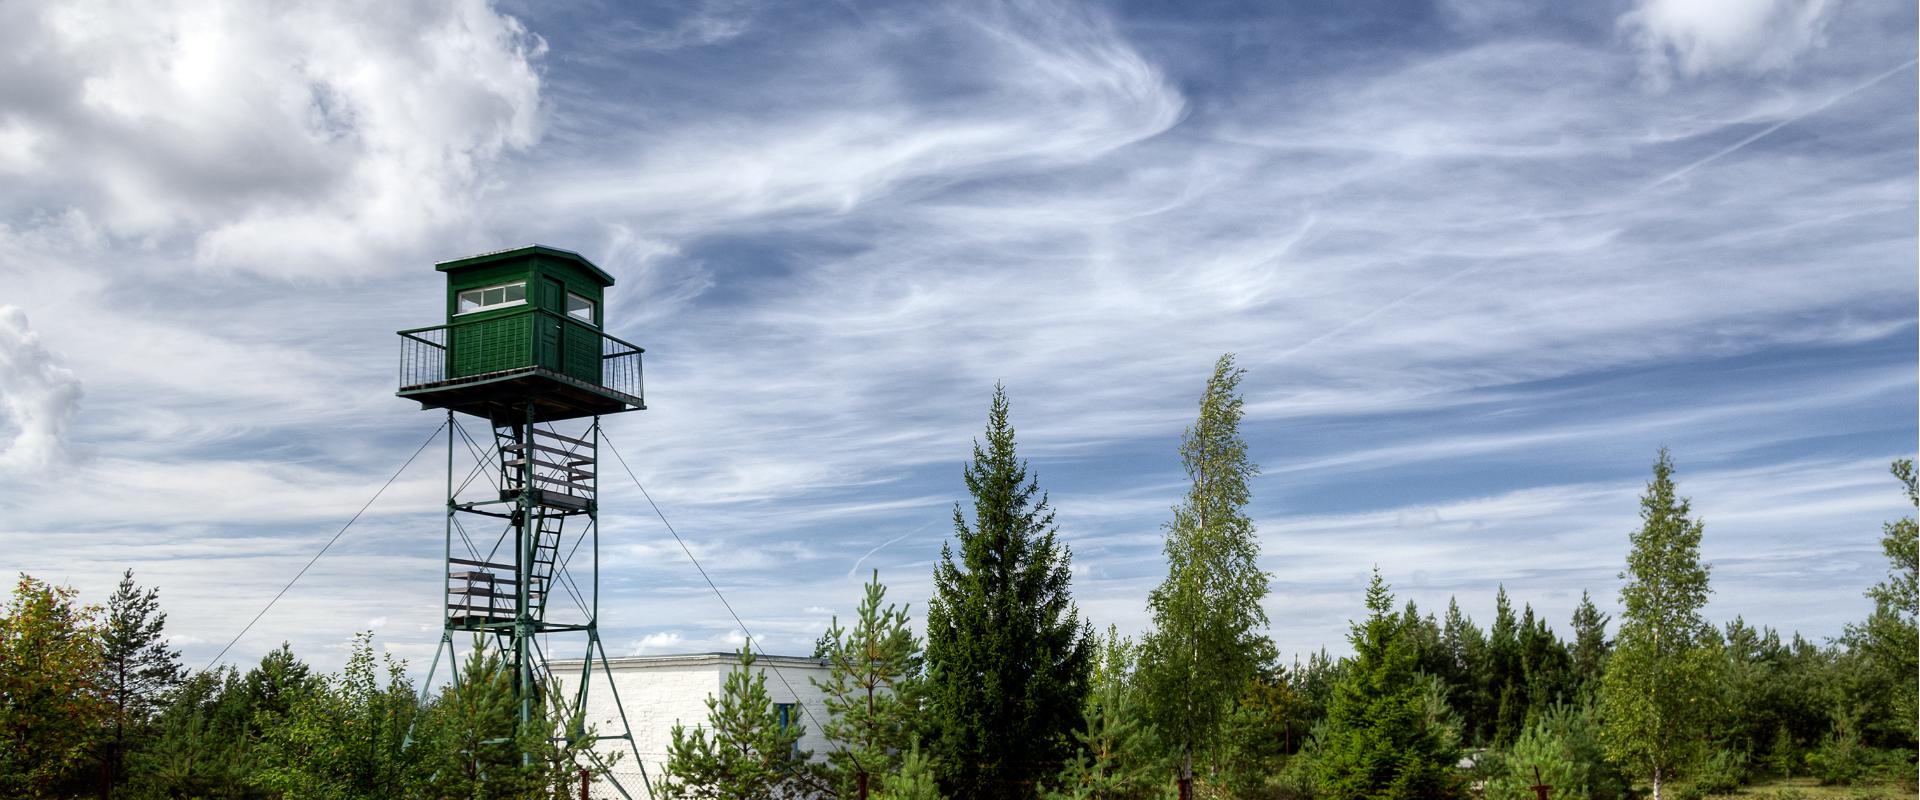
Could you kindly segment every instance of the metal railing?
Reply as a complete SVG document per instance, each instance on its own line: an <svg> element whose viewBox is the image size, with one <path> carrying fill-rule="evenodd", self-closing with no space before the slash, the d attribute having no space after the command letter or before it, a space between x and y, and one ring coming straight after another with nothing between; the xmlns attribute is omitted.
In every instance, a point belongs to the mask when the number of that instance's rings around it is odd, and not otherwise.
<svg viewBox="0 0 1920 800"><path fill-rule="evenodd" d="M398 379L400 390L421 389L496 373L539 368L560 377L635 398L644 398L642 348L607 334L587 323L542 309L530 309L516 314L399 331L402 342Z"/></svg>

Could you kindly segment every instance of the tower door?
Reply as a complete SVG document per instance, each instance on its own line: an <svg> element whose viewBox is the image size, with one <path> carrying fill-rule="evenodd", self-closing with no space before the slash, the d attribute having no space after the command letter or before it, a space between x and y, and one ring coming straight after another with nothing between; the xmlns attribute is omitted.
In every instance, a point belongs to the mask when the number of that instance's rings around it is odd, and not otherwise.
<svg viewBox="0 0 1920 800"><path fill-rule="evenodd" d="M550 277L541 277L538 307L554 315L534 314L536 333L536 360L538 365L559 372L564 372L563 353L564 321L557 315L564 314L565 290L561 281Z"/></svg>

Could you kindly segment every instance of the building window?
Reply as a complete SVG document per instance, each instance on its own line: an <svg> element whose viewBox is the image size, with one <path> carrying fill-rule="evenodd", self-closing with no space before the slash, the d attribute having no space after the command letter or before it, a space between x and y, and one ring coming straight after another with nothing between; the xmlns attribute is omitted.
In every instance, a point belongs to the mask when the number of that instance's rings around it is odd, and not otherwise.
<svg viewBox="0 0 1920 800"><path fill-rule="evenodd" d="M462 291L457 294L457 314L463 314L503 307L524 304L526 295L526 281L518 281L499 285Z"/></svg>
<svg viewBox="0 0 1920 800"><path fill-rule="evenodd" d="M591 324L594 320L594 305L593 301L585 297L569 292L567 296L567 315Z"/></svg>
<svg viewBox="0 0 1920 800"><path fill-rule="evenodd" d="M775 703L774 706L779 730L783 732L799 722L799 711L796 703Z"/></svg>

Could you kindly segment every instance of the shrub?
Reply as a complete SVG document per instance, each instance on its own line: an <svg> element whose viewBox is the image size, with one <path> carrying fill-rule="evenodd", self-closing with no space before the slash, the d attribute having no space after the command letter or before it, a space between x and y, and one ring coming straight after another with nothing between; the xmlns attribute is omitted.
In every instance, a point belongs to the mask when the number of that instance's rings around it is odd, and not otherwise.
<svg viewBox="0 0 1920 800"><path fill-rule="evenodd" d="M1607 760L1596 737L1590 711L1557 704L1525 729L1505 757L1488 759L1492 772L1485 785L1484 797L1488 800L1531 800L1536 766L1541 782L1554 787L1553 796L1563 798L1588 798L1592 800L1616 800L1627 796L1627 784L1617 767Z"/></svg>
<svg viewBox="0 0 1920 800"><path fill-rule="evenodd" d="M1722 748L1716 750L1697 767L1692 783L1708 794L1729 794L1737 791L1746 778L1747 754Z"/></svg>
<svg viewBox="0 0 1920 800"><path fill-rule="evenodd" d="M1842 719L1837 722L1834 729L1823 743L1806 757L1812 774L1824 785L1849 785L1865 775L1866 759L1854 727L1849 721Z"/></svg>

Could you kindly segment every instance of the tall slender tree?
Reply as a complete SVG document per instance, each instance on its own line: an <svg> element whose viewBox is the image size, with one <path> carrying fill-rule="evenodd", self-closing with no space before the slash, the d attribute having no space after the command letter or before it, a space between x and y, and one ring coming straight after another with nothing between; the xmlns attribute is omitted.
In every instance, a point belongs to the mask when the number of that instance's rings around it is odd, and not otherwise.
<svg viewBox="0 0 1920 800"><path fill-rule="evenodd" d="M934 573L935 593L929 604L927 649L928 701L940 728L934 747L944 793L955 797L1032 796L1041 778L1053 775L1073 748L1072 733L1079 726L1094 649L1091 627L1081 621L1070 595L1070 550L1058 541L1052 508L1016 452L1005 387L996 385L983 443L977 440L963 478L972 499L972 522L957 503L953 512L958 559L951 545L944 545Z"/></svg>
<svg viewBox="0 0 1920 800"><path fill-rule="evenodd" d="M1211 753L1239 694L1271 657L1271 645L1262 632L1269 622L1261 603L1267 592L1269 575L1258 567L1259 544L1253 523L1244 510L1251 497L1250 480L1259 472L1238 429L1244 413L1238 386L1244 374L1230 353L1219 358L1201 398L1198 419L1186 432L1179 452L1192 486L1166 526L1167 577L1148 597L1154 628L1144 639L1140 671L1148 696L1147 714L1178 761L1180 796L1191 796L1194 755Z"/></svg>
<svg viewBox="0 0 1920 800"><path fill-rule="evenodd" d="M1677 495L1671 454L1662 447L1641 502L1641 528L1633 532L1620 596L1623 612L1615 648L1602 681L1603 737L1610 757L1650 779L1654 800L1660 800L1667 778L1692 755L1714 711L1716 656L1709 644L1718 637L1701 613L1709 595L1709 567L1698 558L1704 524L1691 517L1690 500Z"/></svg>
<svg viewBox="0 0 1920 800"><path fill-rule="evenodd" d="M120 780L131 742L150 724L160 708L165 696L185 678L179 652L169 646L164 630L167 614L159 609L157 588L142 589L134 583L132 569L126 570L116 592L110 597L101 631L103 661L101 683L113 708L102 752L102 797L110 797Z"/></svg>

